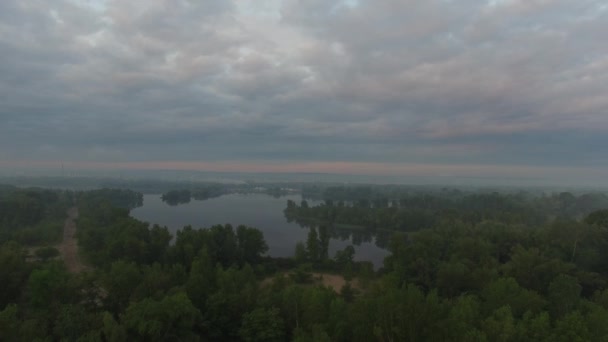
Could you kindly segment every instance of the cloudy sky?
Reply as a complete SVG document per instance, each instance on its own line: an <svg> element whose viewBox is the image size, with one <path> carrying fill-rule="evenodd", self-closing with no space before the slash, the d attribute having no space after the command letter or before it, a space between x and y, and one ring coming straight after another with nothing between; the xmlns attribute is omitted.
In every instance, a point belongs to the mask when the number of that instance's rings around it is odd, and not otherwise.
<svg viewBox="0 0 608 342"><path fill-rule="evenodd" d="M69 163L72 167L211 170L216 171L289 171L389 175L461 176L603 180L608 171L608 5L605 1L575 0L348 0L344 1L298 0L1 0L0 5L0 167L36 167Z"/></svg>

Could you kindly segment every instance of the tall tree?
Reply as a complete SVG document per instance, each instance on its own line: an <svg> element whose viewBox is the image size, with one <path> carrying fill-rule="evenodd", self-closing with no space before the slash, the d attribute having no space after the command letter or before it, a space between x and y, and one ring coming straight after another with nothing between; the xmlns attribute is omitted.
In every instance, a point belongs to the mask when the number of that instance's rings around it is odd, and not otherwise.
<svg viewBox="0 0 608 342"><path fill-rule="evenodd" d="M316 230L315 227L311 227L308 235L307 242L306 244L309 258L312 262L316 262L319 260L320 250L318 235Z"/></svg>

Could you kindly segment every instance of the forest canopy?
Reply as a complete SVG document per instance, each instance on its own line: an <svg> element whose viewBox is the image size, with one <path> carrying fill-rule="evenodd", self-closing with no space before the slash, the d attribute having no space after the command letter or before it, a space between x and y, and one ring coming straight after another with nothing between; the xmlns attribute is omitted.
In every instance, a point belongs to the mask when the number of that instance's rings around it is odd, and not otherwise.
<svg viewBox="0 0 608 342"><path fill-rule="evenodd" d="M287 204L286 215L308 219L308 238L295 247L293 259L271 258L262 232L254 227L223 225L202 228L184 227L173 236L166 228L139 221L129 216L129 210L141 204L141 195L130 191L109 189L81 192L10 188L2 188L0 214L3 230L0 252L0 340L163 341L223 340L228 341L370 341L407 340L544 341L603 340L608 338L608 291L608 235L604 195L595 194L524 196L505 193L418 194L395 199L364 202L356 198L328 201L314 207L305 202ZM49 220L61 220L72 205L80 210L77 234L80 252L89 267L81 273L70 273L52 248L38 249L41 257L26 259L31 241L19 240L21 232ZM393 230L388 246L390 253L381 269L375 271L368 262L355 262L352 245L330 256L326 247L333 226L344 218L373 230ZM409 217L411 210L423 210L431 219L423 225L403 224L394 217ZM325 284L322 277L342 279L344 283L339 289Z"/></svg>

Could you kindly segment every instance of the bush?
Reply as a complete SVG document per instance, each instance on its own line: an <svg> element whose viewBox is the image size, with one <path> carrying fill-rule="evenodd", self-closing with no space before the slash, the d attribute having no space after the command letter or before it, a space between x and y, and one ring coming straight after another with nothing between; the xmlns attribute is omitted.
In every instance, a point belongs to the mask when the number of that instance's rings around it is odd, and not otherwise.
<svg viewBox="0 0 608 342"><path fill-rule="evenodd" d="M35 254L38 258L42 260L46 260L57 257L60 253L59 250L53 247L48 246L46 247L38 248L35 252Z"/></svg>

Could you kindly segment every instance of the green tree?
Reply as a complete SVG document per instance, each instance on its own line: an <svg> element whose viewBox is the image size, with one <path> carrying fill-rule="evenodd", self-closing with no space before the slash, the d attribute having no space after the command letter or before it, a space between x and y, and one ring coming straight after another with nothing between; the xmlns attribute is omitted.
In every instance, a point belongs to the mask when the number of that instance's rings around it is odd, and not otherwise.
<svg viewBox="0 0 608 342"><path fill-rule="evenodd" d="M15 302L19 299L23 286L29 275L30 267L25 260L25 254L21 246L13 242L9 242L0 246L0 272L0 308L4 308L8 303Z"/></svg>
<svg viewBox="0 0 608 342"><path fill-rule="evenodd" d="M186 294L182 292L177 293L163 298L161 300L147 299L130 305L121 319L127 329L128 335L135 339L150 341L165 341L170 340L193 341L198 340L197 328L201 322L202 316L199 310L194 307Z"/></svg>
<svg viewBox="0 0 608 342"><path fill-rule="evenodd" d="M351 282L347 282L340 290L340 294L343 299L347 302L352 302L355 298L356 292L355 290L350 283Z"/></svg>
<svg viewBox="0 0 608 342"><path fill-rule="evenodd" d="M257 263L262 255L268 251L268 247L264 239L263 233L257 229L240 225L237 229L237 235L238 245L240 250L242 262L252 264Z"/></svg>
<svg viewBox="0 0 608 342"><path fill-rule="evenodd" d="M580 294L582 289L576 278L568 275L560 274L550 283L548 291L548 297L550 301L550 306L552 314L556 317L561 317L576 308L580 300Z"/></svg>
<svg viewBox="0 0 608 342"><path fill-rule="evenodd" d="M309 258L309 260L313 262L317 262L319 260L320 250L318 235L316 230L315 227L311 227L308 236L306 245Z"/></svg>
<svg viewBox="0 0 608 342"><path fill-rule="evenodd" d="M83 306L70 304L72 305L63 305L55 319L53 332L55 336L62 340L69 341L75 341L91 332L96 330L100 317L92 312L87 312Z"/></svg>
<svg viewBox="0 0 608 342"><path fill-rule="evenodd" d="M285 328L283 319L278 308L257 308L243 316L243 321L239 333L240 337L245 341L250 342L262 342L285 341Z"/></svg>
<svg viewBox="0 0 608 342"><path fill-rule="evenodd" d="M27 285L27 291L30 305L34 308L46 310L56 310L60 302L68 297L68 294L71 290L68 283L69 275L63 268L56 264L52 264L47 267L35 270L30 274Z"/></svg>
<svg viewBox="0 0 608 342"><path fill-rule="evenodd" d="M104 337L105 341L109 341L124 342L128 341L127 333L126 328L114 319L113 315L105 311L102 315L102 322L101 335Z"/></svg>
<svg viewBox="0 0 608 342"><path fill-rule="evenodd" d="M591 341L591 334L587 326L585 319L580 312L576 311L569 313L555 322L555 326L553 330L550 339L551 341L560 342L576 342Z"/></svg>
<svg viewBox="0 0 608 342"><path fill-rule="evenodd" d="M342 250L341 251L337 251L334 258L339 265L344 266L348 264L352 264L354 260L355 250L353 246L352 245L348 245Z"/></svg>
<svg viewBox="0 0 608 342"><path fill-rule="evenodd" d="M196 307L203 312L206 306L206 302L208 298L213 292L215 289L215 281L216 271L211 262L206 249L202 249L197 258L195 258L192 264L188 280L186 283L186 290L189 297Z"/></svg>
<svg viewBox="0 0 608 342"><path fill-rule="evenodd" d="M512 312L515 317L522 317L524 313L529 312L537 313L543 310L546 303L542 297L533 291L528 290L519 286L515 279L511 278L500 278L486 286L481 293L483 312L487 315L502 307L509 306Z"/></svg>
<svg viewBox="0 0 608 342"><path fill-rule="evenodd" d="M19 340L20 334L19 330L21 323L17 315L18 307L14 304L5 306L4 310L0 311L0 340L5 341L15 341Z"/></svg>
<svg viewBox="0 0 608 342"><path fill-rule="evenodd" d="M231 267L225 270L220 267L216 267L217 271L217 291L212 294L207 300L206 327L209 333L209 339L216 340L231 340L237 338L243 314L253 309L257 297L259 293L258 288L258 283L254 271L247 263L242 269Z"/></svg>
<svg viewBox="0 0 608 342"><path fill-rule="evenodd" d="M516 341L549 341L552 328L551 325L551 320L547 312L541 312L537 314L530 312L526 312L521 320L517 322L517 334Z"/></svg>
<svg viewBox="0 0 608 342"><path fill-rule="evenodd" d="M109 271L102 275L101 280L102 285L107 294L104 299L106 306L115 314L122 312L128 305L135 290L142 280L142 274L136 264L123 261L117 261L112 264Z"/></svg>
<svg viewBox="0 0 608 342"><path fill-rule="evenodd" d="M295 253L294 257L296 262L298 263L302 263L307 261L308 259L308 252L307 252L305 244L301 242L298 242L295 247Z"/></svg>
<svg viewBox="0 0 608 342"><path fill-rule="evenodd" d="M319 258L321 261L326 261L329 257L329 249L330 235L328 227L324 225L320 225L322 226L319 226Z"/></svg>
<svg viewBox="0 0 608 342"><path fill-rule="evenodd" d="M35 252L36 257L37 257L43 261L57 257L60 253L58 252L60 251L53 247L48 246L50 247L44 247L38 248Z"/></svg>
<svg viewBox="0 0 608 342"><path fill-rule="evenodd" d="M513 340L516 335L515 321L509 306L504 306L494 311L491 316L484 320L482 328L488 338L489 341L500 341L500 342Z"/></svg>
<svg viewBox="0 0 608 342"><path fill-rule="evenodd" d="M608 209L601 209L603 210L598 210L591 213L584 220L587 224L596 225L603 228L608 228Z"/></svg>

